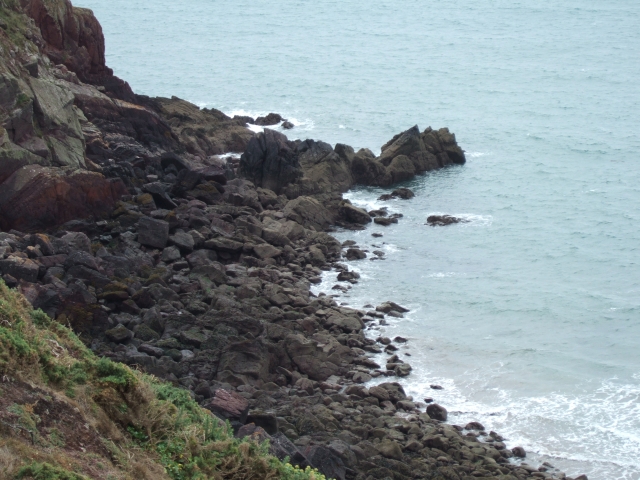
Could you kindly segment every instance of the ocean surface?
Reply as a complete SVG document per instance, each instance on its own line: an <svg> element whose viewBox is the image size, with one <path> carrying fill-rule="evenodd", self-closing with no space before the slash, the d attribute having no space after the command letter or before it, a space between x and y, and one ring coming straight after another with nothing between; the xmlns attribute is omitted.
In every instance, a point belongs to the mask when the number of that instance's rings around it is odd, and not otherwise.
<svg viewBox="0 0 640 480"><path fill-rule="evenodd" d="M108 64L139 93L156 96L177 96L230 114L279 112L297 124L289 138L312 138L378 150L393 135L414 125L451 128L467 154L468 164L424 175L407 184L417 195L410 201L378 202L381 189L359 189L347 194L354 203L372 208L385 205L404 216L398 225L337 234L341 240L354 239L360 246L386 251L386 260L350 262L363 279L338 301L357 307L390 299L410 307L412 312L380 329L380 335L408 337L409 343L400 351L414 367L406 388L417 400L429 395L448 408L453 423L477 420L506 436L508 446L523 445L530 453L528 463L547 461L571 475L587 473L590 480L640 480L640 3L635 0L462 0L457 2L390 0L317 1L213 0L76 0L75 5L92 8L104 27ZM428 214L443 213L465 217L470 222L442 228L425 226ZM334 278L329 274L319 289L333 295ZM441 384L445 390L430 390L429 384ZM385 233L381 239L371 237L373 230Z"/></svg>

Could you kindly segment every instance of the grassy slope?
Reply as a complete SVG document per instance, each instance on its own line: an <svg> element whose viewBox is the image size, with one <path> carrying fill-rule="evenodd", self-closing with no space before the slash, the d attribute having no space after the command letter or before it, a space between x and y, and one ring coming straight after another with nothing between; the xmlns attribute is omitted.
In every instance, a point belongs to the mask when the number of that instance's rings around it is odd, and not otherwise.
<svg viewBox="0 0 640 480"><path fill-rule="evenodd" d="M312 470L302 471L267 454L267 446L234 439L232 431L193 401L187 392L120 364L98 358L67 328L51 320L42 311L33 311L22 296L8 289L0 279L0 478L32 478L37 480L126 479L270 479L325 479Z"/></svg>

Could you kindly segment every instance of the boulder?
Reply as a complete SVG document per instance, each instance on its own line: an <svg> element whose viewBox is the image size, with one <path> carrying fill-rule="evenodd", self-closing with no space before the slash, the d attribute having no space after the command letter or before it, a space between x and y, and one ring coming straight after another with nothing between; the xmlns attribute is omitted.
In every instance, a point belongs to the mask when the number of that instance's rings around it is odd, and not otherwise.
<svg viewBox="0 0 640 480"><path fill-rule="evenodd" d="M447 421L447 410L443 407L439 405L434 403L435 404L430 404L427 408L426 412L431 419L442 421Z"/></svg>
<svg viewBox="0 0 640 480"><path fill-rule="evenodd" d="M344 463L338 454L334 453L327 447L315 445L304 451L304 454L312 467L317 469L328 478L339 480L345 480L346 476L346 469Z"/></svg>
<svg viewBox="0 0 640 480"><path fill-rule="evenodd" d="M374 219L374 223L378 225L384 226L388 226L392 224L396 224L398 223L398 219L393 217L377 217L375 218Z"/></svg>
<svg viewBox="0 0 640 480"><path fill-rule="evenodd" d="M306 228L313 228L316 230L324 230L336 222L336 217L334 213L326 208L324 205L314 198L306 196L302 196L288 202L284 208L283 213L286 218L295 222Z"/></svg>
<svg viewBox="0 0 640 480"><path fill-rule="evenodd" d="M263 259L263 260L280 256L282 254L281 250L268 244L261 244L253 246L253 250L257 257Z"/></svg>
<svg viewBox="0 0 640 480"><path fill-rule="evenodd" d="M326 344L319 344L317 340L309 339L299 334L290 334L285 339L285 346L287 353L293 362L298 368L301 373L308 375L310 379L318 381L324 381L333 375L339 375L341 371L339 364L352 358L353 356L351 349L340 344L334 339L328 336L325 338Z"/></svg>
<svg viewBox="0 0 640 480"><path fill-rule="evenodd" d="M116 343L123 343L133 338L133 332L129 330L123 325L119 324L114 328L106 331L105 334L108 339Z"/></svg>
<svg viewBox="0 0 640 480"><path fill-rule="evenodd" d="M403 457L402 449L398 443L394 441L390 440L384 440L375 447L383 457L392 459L402 461Z"/></svg>
<svg viewBox="0 0 640 480"><path fill-rule="evenodd" d="M515 457L520 458L526 458L526 452L524 448L520 446L518 446L513 448L512 447L511 451Z"/></svg>
<svg viewBox="0 0 640 480"><path fill-rule="evenodd" d="M164 249L166 247L169 237L169 224L168 222L147 217L142 217L138 222L137 226L138 232L138 241L140 244L154 248Z"/></svg>
<svg viewBox="0 0 640 480"><path fill-rule="evenodd" d="M358 260L367 258L367 257L366 253L361 250L357 248L349 248L345 254L345 258L347 258L347 260Z"/></svg>
<svg viewBox="0 0 640 480"><path fill-rule="evenodd" d="M91 242L88 236L84 233L80 232L69 232L60 238L66 248L62 250L60 248L56 248L56 253L71 253L77 251L82 251L92 255Z"/></svg>
<svg viewBox="0 0 640 480"><path fill-rule="evenodd" d="M13 228L28 231L50 228L78 218L101 217L112 211L115 204L127 190L120 179L106 179L102 174L81 170L71 171L35 165L30 165L18 169L0 185L0 228L6 230Z"/></svg>
<svg viewBox="0 0 640 480"><path fill-rule="evenodd" d="M11 256L6 259L0 261L0 272L4 275L9 275L18 280L23 280L32 283L37 281L39 272L39 265L32 260L25 258L15 257Z"/></svg>
<svg viewBox="0 0 640 480"><path fill-rule="evenodd" d="M194 248L195 243L192 235L188 233L179 231L169 237L169 243L177 247L181 252L188 253L192 252Z"/></svg>
<svg viewBox="0 0 640 480"><path fill-rule="evenodd" d="M249 410L249 404L247 400L235 392L222 389L217 389L210 401L203 406L208 409L218 417L224 420L234 421L244 425L247 418Z"/></svg>
<svg viewBox="0 0 640 480"><path fill-rule="evenodd" d="M415 193L411 190L407 188L399 188L392 191L391 196L395 198L400 198L406 200L410 199L415 197Z"/></svg>
<svg viewBox="0 0 640 480"><path fill-rule="evenodd" d="M353 223L361 225L365 225L372 222L371 217L367 211L361 208L356 207L347 202L343 202L340 206L339 211L340 218L349 223Z"/></svg>

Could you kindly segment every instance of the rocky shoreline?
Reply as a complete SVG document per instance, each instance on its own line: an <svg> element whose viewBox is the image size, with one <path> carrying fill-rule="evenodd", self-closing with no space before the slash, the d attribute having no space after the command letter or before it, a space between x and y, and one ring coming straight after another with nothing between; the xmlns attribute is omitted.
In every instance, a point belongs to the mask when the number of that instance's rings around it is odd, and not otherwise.
<svg viewBox="0 0 640 480"><path fill-rule="evenodd" d="M367 254L349 242L341 244L329 234L335 226L360 230L373 222L391 228L400 220L382 210L367 213L341 197L356 184L389 187L423 172L465 163L464 153L449 130L410 129L392 138L377 157L369 150L311 140L293 142L273 129L255 135L246 124L293 126L274 113L262 119L231 118L216 110L201 109L183 100L138 96L105 66L102 30L89 10L73 8L67 0L45 3L26 0L3 10L0 99L2 118L0 159L0 274L8 285L21 291L33 306L74 329L97 354L130 365L186 388L199 403L232 424L240 435L270 441L272 454L301 466L311 465L335 479L499 479L568 478L547 464L537 467L511 461L526 455L522 447L508 449L500 436L475 422L463 427L447 424L446 408L406 396L399 379L410 375L411 366L395 353L405 339L368 338L366 328L407 311L390 300L368 310L346 309L329 296L310 293L324 271L338 270L339 289L359 279L340 260L365 258ZM410 190L396 189L387 198L411 198ZM371 356L386 352L387 364L379 366ZM387 376L387 381L367 389L365 382ZM441 225L452 223L451 217L429 223ZM239 160L223 155L228 152L243 153Z"/></svg>

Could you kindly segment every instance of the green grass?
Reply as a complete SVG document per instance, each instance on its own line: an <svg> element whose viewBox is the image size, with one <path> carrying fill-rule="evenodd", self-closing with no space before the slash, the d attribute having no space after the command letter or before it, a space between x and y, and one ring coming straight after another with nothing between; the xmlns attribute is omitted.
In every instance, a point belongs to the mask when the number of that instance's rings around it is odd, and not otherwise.
<svg viewBox="0 0 640 480"><path fill-rule="evenodd" d="M23 297L11 290L0 280L0 376L29 381L50 391L73 405L88 405L83 413L88 423L95 424L103 434L103 443L118 461L102 460L123 473L123 478L155 478L136 473L142 463L148 468L155 466L173 480L246 479L324 480L324 476L311 469L301 470L268 454L268 445L234 438L232 429L197 404L187 391L107 359L95 357L71 330L48 318L43 312L32 310ZM42 457L39 447L24 444L21 448L33 449L21 454L22 461L12 478L32 478L36 480L81 480L87 477L68 469L69 463L56 463L56 456L48 456L46 462L35 460ZM12 405L11 410L29 430L37 430L38 420L22 405ZM48 449L64 444L64 432L49 433ZM138 458L136 464L127 458ZM0 447L3 440L0 433Z"/></svg>

